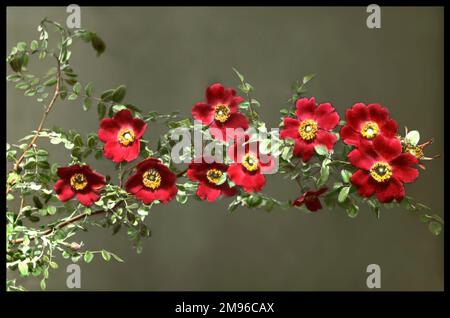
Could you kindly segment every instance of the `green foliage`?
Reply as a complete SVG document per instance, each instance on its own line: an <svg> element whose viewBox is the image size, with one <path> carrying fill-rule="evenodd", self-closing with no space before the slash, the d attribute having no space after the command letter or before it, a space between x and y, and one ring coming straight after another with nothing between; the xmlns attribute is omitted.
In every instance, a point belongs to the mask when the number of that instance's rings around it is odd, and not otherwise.
<svg viewBox="0 0 450 318"><path fill-rule="evenodd" d="M145 205L124 190L123 183L134 171L135 163L115 165L117 176L107 176L107 184L101 191L99 200L88 208L73 200L62 203L58 198L53 188L58 178L57 173L58 167L76 164L85 164L94 157L99 160L103 158L103 146L96 133L82 134L72 129L67 130L59 127L45 128L40 125L16 143L8 143L6 149L8 168L6 183L7 187L6 232L7 242L6 247L7 269L17 272L20 277L37 277L42 290L46 289L50 270L58 268L58 255L73 262L123 261L118 255L103 249L94 251L77 242L74 237L80 232L95 227L108 228L113 235L124 231L138 253L142 252L142 240L152 235L145 221L158 201ZM20 42L15 45L7 57L7 62L12 72L6 79L26 96L32 97L44 106L43 123L56 101L70 101L85 111L96 111L98 118L111 117L123 109L129 109L137 118L153 123L162 122L169 130L159 137L154 150L146 140L141 139L141 158L154 157L160 158L178 176L176 202L185 204L191 199L199 199L197 195L198 184L186 179L186 170L173 163L170 154L176 142L170 137L176 128L194 129L194 124L190 118L178 118L178 112L163 114L154 111L144 112L140 107L125 101L127 89L125 85L107 89L96 96L94 82L82 83L70 62L73 42L79 39L91 44L98 57L104 53L106 45L97 34L83 29L72 30L45 18L38 26L38 38L29 43ZM357 195L351 183L353 168L346 160L350 147L344 145L340 151L334 152L321 145L315 146L315 155L308 163L293 155L294 141L290 139L280 139L276 133L268 132L265 123L261 121L258 111L262 106L253 96L254 88L239 71L233 68L239 82L238 87L247 99L239 105L240 111L248 116L252 127L261 133L267 133L267 138L252 137L251 141L259 141L261 153L270 154L279 158L279 174L299 186L299 195L321 188L328 189L320 198L329 209L342 209L351 218L357 217L362 204L367 205L379 219L382 209L400 206L417 215L433 234L440 235L444 222L440 217L429 213L431 209L407 196L401 203L380 204L375 198L365 199ZM239 208L272 210L292 208L292 201L278 200L265 193L247 193L238 188L238 193L229 204L228 209L231 213ZM284 108L280 111L283 116L294 116L294 107L296 100L305 94L307 85L315 75L306 75L299 81L294 82L288 108ZM31 56L43 60L48 57L56 64L44 74L29 74L28 67ZM42 146L44 140L59 146L69 154L67 162L61 164L55 163L49 151ZM419 132L412 131L402 140L411 145L417 145L420 138ZM7 280L7 291L24 290L15 280ZM235 185L225 172L216 184ZM205 140L213 140L206 127L202 127L201 133ZM56 47L50 47L49 37L56 34ZM190 146L185 156L194 156L194 148ZM226 146L225 142L217 142L221 146ZM301 205L300 210L310 212ZM94 214L103 217L93 218Z"/></svg>

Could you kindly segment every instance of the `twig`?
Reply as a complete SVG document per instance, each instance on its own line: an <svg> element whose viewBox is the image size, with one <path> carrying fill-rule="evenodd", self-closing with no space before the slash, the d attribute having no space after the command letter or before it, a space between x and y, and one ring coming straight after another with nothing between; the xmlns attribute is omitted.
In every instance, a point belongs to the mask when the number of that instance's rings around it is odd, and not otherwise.
<svg viewBox="0 0 450 318"><path fill-rule="evenodd" d="M124 201L120 201L114 205L111 209L107 210L98 210L93 212L87 213L83 213L55 225L33 237L30 237L30 241L34 239L38 236L46 236L50 234L55 230L57 230L65 227L76 222L88 217L102 214L111 211L120 206L123 202ZM9 242L12 244L19 244L23 242L24 238L18 238L20 239L12 240Z"/></svg>
<svg viewBox="0 0 450 318"><path fill-rule="evenodd" d="M43 113L41 120L36 130L35 134L33 138L27 146L20 157L17 160L14 165L13 169L14 171L18 171L20 163L22 162L24 158L27 151L33 146L37 139L43 127L48 115L56 101L60 93L60 82L61 74L60 63L58 59L57 60L57 64L56 85L53 97ZM7 192L8 193L10 189L10 187L8 187Z"/></svg>

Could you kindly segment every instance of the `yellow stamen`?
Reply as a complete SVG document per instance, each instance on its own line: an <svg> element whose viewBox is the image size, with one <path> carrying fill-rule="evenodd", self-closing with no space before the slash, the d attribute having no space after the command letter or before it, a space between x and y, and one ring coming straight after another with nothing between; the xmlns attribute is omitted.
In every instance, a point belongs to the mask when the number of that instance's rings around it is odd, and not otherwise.
<svg viewBox="0 0 450 318"><path fill-rule="evenodd" d="M135 135L133 130L127 128L125 129L121 129L118 135L118 137L119 143L125 146L127 146L132 143L133 143L135 139Z"/></svg>
<svg viewBox="0 0 450 318"><path fill-rule="evenodd" d="M142 183L143 181L144 186L153 190L158 188L160 186L162 178L161 177L160 173L154 169L150 169L143 174L143 178Z"/></svg>
<svg viewBox="0 0 450 318"><path fill-rule="evenodd" d="M301 138L308 141L315 139L317 134L318 128L317 122L313 120L309 119L302 121L299 126L298 131Z"/></svg>
<svg viewBox="0 0 450 318"><path fill-rule="evenodd" d="M254 156L250 154L246 154L243 159L242 164L247 170L251 172L257 170L259 166L259 160Z"/></svg>
<svg viewBox="0 0 450 318"><path fill-rule="evenodd" d="M377 162L371 167L370 172L372 178L378 182L384 182L390 179L392 175L392 169L390 165L388 163L384 162Z"/></svg>
<svg viewBox="0 0 450 318"><path fill-rule="evenodd" d="M218 183L223 175L223 172L217 169L211 169L207 171L207 178L211 183L216 184Z"/></svg>
<svg viewBox="0 0 450 318"><path fill-rule="evenodd" d="M216 120L222 123L226 122L229 119L230 115L230 109L227 105L221 104L219 104L215 106L215 114L214 116L215 120Z"/></svg>
<svg viewBox="0 0 450 318"><path fill-rule="evenodd" d="M419 146L406 145L405 152L409 153L413 155L418 159L420 159L424 157L423 149Z"/></svg>
<svg viewBox="0 0 450 318"><path fill-rule="evenodd" d="M374 122L369 121L365 123L360 132L363 137L367 139L372 139L377 136L378 132L379 132L379 128L378 124Z"/></svg>
<svg viewBox="0 0 450 318"><path fill-rule="evenodd" d="M81 173L75 173L70 179L70 183L73 189L78 190L76 191L82 190L87 186L88 182L87 183L87 178Z"/></svg>

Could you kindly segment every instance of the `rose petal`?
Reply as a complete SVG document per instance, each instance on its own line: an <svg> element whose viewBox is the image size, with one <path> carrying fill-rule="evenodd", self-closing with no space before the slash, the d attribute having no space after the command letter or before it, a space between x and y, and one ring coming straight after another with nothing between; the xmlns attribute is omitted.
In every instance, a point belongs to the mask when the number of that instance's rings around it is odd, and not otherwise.
<svg viewBox="0 0 450 318"><path fill-rule="evenodd" d="M414 156L408 153L403 153L400 155L392 161L391 160L391 165L393 169L393 173L396 178L403 182L408 183L412 182L418 177L419 173L418 169L410 166L418 164L418 159Z"/></svg>
<svg viewBox="0 0 450 318"><path fill-rule="evenodd" d="M54 186L54 190L57 195L59 200L63 202L65 202L71 199L75 194L75 193L70 185L60 178L55 184Z"/></svg>
<svg viewBox="0 0 450 318"><path fill-rule="evenodd" d="M313 119L314 117L316 106L314 97L313 97L309 99L305 98L302 98L296 101L296 111L295 113L297 117L300 121L302 120L309 119Z"/></svg>
<svg viewBox="0 0 450 318"><path fill-rule="evenodd" d="M214 119L214 108L210 105L206 103L200 102L202 103L196 103L192 109L192 115L194 119L201 122L205 125L209 125Z"/></svg>
<svg viewBox="0 0 450 318"><path fill-rule="evenodd" d="M376 151L388 162L392 160L398 156L402 153L402 148L400 140L397 138L389 138L382 135L378 135L373 141L373 146Z"/></svg>
<svg viewBox="0 0 450 318"><path fill-rule="evenodd" d="M117 140L117 135L120 129L119 125L114 119L110 118L103 118L100 123L100 127L98 130L98 137L101 141L106 142L114 140Z"/></svg>
<svg viewBox="0 0 450 318"><path fill-rule="evenodd" d="M329 132L323 130L319 130L316 137L315 144L316 145L321 145L326 146L329 151L331 151L333 148L337 140L337 137L333 134Z"/></svg>
<svg viewBox="0 0 450 318"><path fill-rule="evenodd" d="M340 131L340 136L344 143L349 144L347 145L359 146L360 134L353 129L350 125L346 125L342 127Z"/></svg>
<svg viewBox="0 0 450 318"><path fill-rule="evenodd" d="M339 116L332 105L329 103L324 103L319 105L315 111L315 120L317 121L319 128L327 130L331 130L333 129L338 125L339 121Z"/></svg>
<svg viewBox="0 0 450 318"><path fill-rule="evenodd" d="M222 103L225 96L225 90L221 83L214 83L208 87L206 91L206 95L207 103L213 106L214 106L218 103Z"/></svg>
<svg viewBox="0 0 450 318"><path fill-rule="evenodd" d="M401 201L404 198L405 194L403 183L395 178L390 178L389 181L377 184L376 195L377 199L382 203L387 203L392 202L395 198L397 201Z"/></svg>
<svg viewBox="0 0 450 318"><path fill-rule="evenodd" d="M365 197L369 197L372 196L375 191L375 186L373 182L371 182L371 176L366 172L362 170L357 170L356 172L352 174L351 181L351 183L357 187L358 188L358 192L361 196Z"/></svg>
<svg viewBox="0 0 450 318"><path fill-rule="evenodd" d="M353 129L359 132L361 128L361 124L369 120L369 113L367 107L362 103L355 103L351 108L346 111L346 119L347 123L351 125Z"/></svg>
<svg viewBox="0 0 450 318"><path fill-rule="evenodd" d="M85 206L90 206L100 198L100 195L92 191L90 191L85 193L79 192L76 195L79 202Z"/></svg>
<svg viewBox="0 0 450 318"><path fill-rule="evenodd" d="M380 124L384 124L387 120L389 116L389 112L387 108L383 107L379 104L368 104L367 108L369 112L370 120L375 122L380 125Z"/></svg>
<svg viewBox="0 0 450 318"><path fill-rule="evenodd" d="M283 121L284 121L284 127L281 131L280 133L280 137L284 139L287 138L295 139L299 138L299 134L298 130L300 122L297 120L293 118L287 117L285 117Z"/></svg>
<svg viewBox="0 0 450 318"><path fill-rule="evenodd" d="M200 183L196 192L197 196L203 200L208 200L206 201L212 202L216 200L220 195L221 194L221 190L216 188L210 187L206 184L204 183Z"/></svg>

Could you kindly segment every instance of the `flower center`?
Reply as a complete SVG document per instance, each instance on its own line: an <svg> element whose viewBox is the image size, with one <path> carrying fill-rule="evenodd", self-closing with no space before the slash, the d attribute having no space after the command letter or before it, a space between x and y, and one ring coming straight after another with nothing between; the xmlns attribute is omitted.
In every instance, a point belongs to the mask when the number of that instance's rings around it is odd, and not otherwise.
<svg viewBox="0 0 450 318"><path fill-rule="evenodd" d="M230 108L226 105L222 104L218 104L215 108L215 114L214 116L215 120L219 121L219 122L223 123L229 119L230 115Z"/></svg>
<svg viewBox="0 0 450 318"><path fill-rule="evenodd" d="M418 159L420 159L424 156L423 149L421 147L417 146L407 145L405 150L407 150L404 152L407 152L413 155Z"/></svg>
<svg viewBox="0 0 450 318"><path fill-rule="evenodd" d="M317 134L318 128L317 122L313 120L309 119L305 120L303 120L300 124L298 130L300 136L303 140L307 140L307 141L315 139Z"/></svg>
<svg viewBox="0 0 450 318"><path fill-rule="evenodd" d="M70 183L73 189L78 190L76 191L82 190L87 186L88 182L87 183L87 179L83 174L79 173L75 173L70 179Z"/></svg>
<svg viewBox="0 0 450 318"><path fill-rule="evenodd" d="M243 159L242 164L247 170L251 172L257 170L259 165L259 161L258 160L255 156L250 154L246 154Z"/></svg>
<svg viewBox="0 0 450 318"><path fill-rule="evenodd" d="M365 123L360 132L363 137L367 139L372 139L378 135L379 129L378 124L374 122L369 121Z"/></svg>
<svg viewBox="0 0 450 318"><path fill-rule="evenodd" d="M207 171L207 178L211 183L216 184L218 183L223 175L223 172L219 170L215 169L211 169Z"/></svg>
<svg viewBox="0 0 450 318"><path fill-rule="evenodd" d="M156 170L154 169L150 169L143 174L143 182L144 186L153 190L159 187L161 183L161 177L160 173Z"/></svg>
<svg viewBox="0 0 450 318"><path fill-rule="evenodd" d="M126 128L127 129L121 129L118 135L118 137L119 143L125 146L127 146L133 142L134 142L135 138L135 136L134 132L130 129Z"/></svg>
<svg viewBox="0 0 450 318"><path fill-rule="evenodd" d="M390 179L392 175L392 169L391 167L388 163L384 162L377 162L371 167L370 172L372 178L378 182L384 182Z"/></svg>

